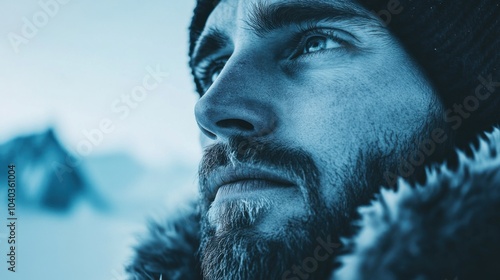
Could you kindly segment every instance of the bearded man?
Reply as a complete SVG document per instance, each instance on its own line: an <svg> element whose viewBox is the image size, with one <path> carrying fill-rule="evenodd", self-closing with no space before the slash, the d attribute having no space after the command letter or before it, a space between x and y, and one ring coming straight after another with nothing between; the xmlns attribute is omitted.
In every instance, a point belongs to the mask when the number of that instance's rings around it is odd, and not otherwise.
<svg viewBox="0 0 500 280"><path fill-rule="evenodd" d="M334 279L467 279L474 276L493 277L500 275L494 264L500 257L500 131L484 134L500 121L499 90L500 9L498 1L405 0L373 1L336 0L285 1L277 0L236 0L210 1L198 0L190 30L190 64L200 98L195 107L195 115L202 134L204 153L199 172L200 197L191 210L169 221L151 225L151 234L137 249L137 255L128 269L132 279ZM358 212L359 205L367 205L376 196L376 201ZM455 148L467 149L466 154L455 154ZM392 190L380 192L382 185ZM488 138L477 141L480 134Z"/></svg>

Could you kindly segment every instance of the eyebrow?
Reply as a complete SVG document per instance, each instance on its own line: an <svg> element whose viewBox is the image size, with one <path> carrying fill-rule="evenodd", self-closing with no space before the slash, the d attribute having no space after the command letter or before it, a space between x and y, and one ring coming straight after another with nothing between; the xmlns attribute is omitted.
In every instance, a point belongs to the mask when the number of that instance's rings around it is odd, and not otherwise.
<svg viewBox="0 0 500 280"><path fill-rule="evenodd" d="M261 2L255 4L250 14L249 19L245 21L251 31L260 36L264 36L272 31L292 25L310 22L314 22L328 20L347 20L356 18L369 19L373 19L368 12L357 8L346 5L336 5L332 3L318 2L309 3L302 1L288 1L267 5Z"/></svg>
<svg viewBox="0 0 500 280"><path fill-rule="evenodd" d="M295 0L290 1L268 4L261 2L254 4L245 23L248 27L248 29L258 36L262 37L274 31L288 26L295 25L311 22L316 22L326 20L345 20L357 18L368 20L374 20L370 13L359 8L351 7L347 5L337 5L320 1L309 3L302 1ZM191 66L194 67L207 56L225 47L229 40L228 36L218 29L214 28L210 28L203 32L198 40L191 61Z"/></svg>
<svg viewBox="0 0 500 280"><path fill-rule="evenodd" d="M199 62L212 53L225 47L228 41L229 41L229 37L217 28L210 28L206 33L201 36L197 43L192 57L191 64L193 66L197 65Z"/></svg>

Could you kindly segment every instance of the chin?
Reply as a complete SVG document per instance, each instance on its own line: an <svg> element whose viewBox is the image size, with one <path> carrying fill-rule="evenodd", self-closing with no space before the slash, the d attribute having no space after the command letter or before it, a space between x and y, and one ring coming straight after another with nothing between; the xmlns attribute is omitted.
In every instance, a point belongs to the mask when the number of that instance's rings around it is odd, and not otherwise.
<svg viewBox="0 0 500 280"><path fill-rule="evenodd" d="M243 228L254 227L272 209L272 202L268 199L262 196L252 196L243 199L237 198L220 198L215 200L211 205L207 213L208 224L216 233L225 232L229 232Z"/></svg>

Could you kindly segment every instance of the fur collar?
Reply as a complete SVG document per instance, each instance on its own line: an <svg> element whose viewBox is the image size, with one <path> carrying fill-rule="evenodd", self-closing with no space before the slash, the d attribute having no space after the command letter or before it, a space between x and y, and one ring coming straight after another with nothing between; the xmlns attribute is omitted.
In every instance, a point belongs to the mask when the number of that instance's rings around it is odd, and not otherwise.
<svg viewBox="0 0 500 280"><path fill-rule="evenodd" d="M338 258L343 266L326 279L476 279L500 279L499 263L500 255L500 129L494 129L493 133L486 133L485 138L481 139L477 148L472 147L472 156L468 157L459 151L459 164L457 170L451 170L442 165L427 171L428 178L426 185L413 187L400 179L397 191L382 190L371 205L359 208L361 217L357 222L359 232L352 238L343 240L349 253ZM136 255L127 269L131 279L183 279L187 280L202 279L196 254L199 245L200 233L199 221L200 215L194 202L189 208L168 221L151 223L149 233L136 248Z"/></svg>

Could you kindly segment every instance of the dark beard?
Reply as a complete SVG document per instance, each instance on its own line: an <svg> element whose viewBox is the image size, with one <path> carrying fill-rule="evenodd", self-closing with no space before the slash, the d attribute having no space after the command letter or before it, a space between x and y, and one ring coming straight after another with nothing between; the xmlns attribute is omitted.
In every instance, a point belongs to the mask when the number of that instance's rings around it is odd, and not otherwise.
<svg viewBox="0 0 500 280"><path fill-rule="evenodd" d="M395 149L384 152L374 148L358 153L354 159L355 165L345 166L336 170L337 182L341 182L338 194L340 203L328 205L319 193L320 187L319 170L310 155L301 149L288 147L272 142L266 142L237 137L230 140L228 144L217 144L206 149L200 168L200 180L202 224L202 237L199 253L204 279L314 279L323 278L336 268L335 257L340 251L339 236L349 236L355 229L350 222L359 215L356 210L359 205L367 204L386 182L383 176L384 172L393 169L402 155L411 156L420 142L430 133L430 128L436 127L434 123L424 126L412 139L404 142L392 137ZM270 167L281 172L285 172L302 182L300 191L307 207L307 219L291 219L278 231L271 235L265 235L255 227L259 220L271 208L266 200L243 202L238 200L227 203L216 211L210 211L214 194L207 188L210 173L217 168L229 165L234 162L239 162L253 165ZM424 164L409 179L413 181L420 181ZM433 161L444 154L440 152L433 155ZM317 257L318 248L322 249L321 259Z"/></svg>
<svg viewBox="0 0 500 280"><path fill-rule="evenodd" d="M376 174L380 177L381 172L366 172L366 164L372 162L380 162L380 157L374 154L358 156L357 168L343 170L340 175L344 183L341 201L346 202L338 205L327 205L319 192L319 170L309 154L299 149L294 149L268 142L256 141L249 143L247 139L233 138L228 145L217 144L207 149L200 166L200 189L202 196L202 239L199 253L203 272L205 279L282 279L284 274L290 276L285 278L293 279L293 275L306 275L310 279L315 279L319 275L323 275L332 270L335 264L332 260L340 247L338 238L349 233L349 222L355 211L355 206L368 201L375 190L368 187L368 181L378 188L381 178L374 179L366 176ZM305 183L300 190L307 207L307 219L291 219L277 232L271 236L262 234L254 226L270 207L266 200L249 201L244 203L238 200L227 203L215 210L210 210L212 193L206 187L209 174L216 168L230 164L234 161L268 167L285 172ZM330 243L330 248L322 249L321 260L314 259L316 248ZM324 258L325 253L329 258Z"/></svg>

